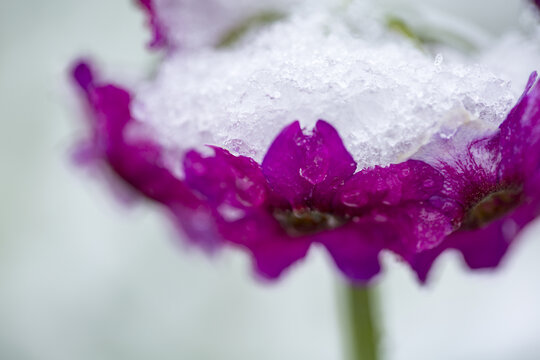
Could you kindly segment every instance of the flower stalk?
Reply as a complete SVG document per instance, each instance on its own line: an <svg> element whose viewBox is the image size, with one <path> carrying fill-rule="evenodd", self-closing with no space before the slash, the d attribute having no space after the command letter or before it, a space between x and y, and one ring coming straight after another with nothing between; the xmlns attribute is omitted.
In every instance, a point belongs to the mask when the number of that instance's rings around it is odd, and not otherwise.
<svg viewBox="0 0 540 360"><path fill-rule="evenodd" d="M379 333L376 322L377 318L375 305L376 301L376 295L372 287L349 284L346 289L346 301L348 310L347 319L348 323L349 345L348 359L353 360L379 360L378 343L379 345Z"/></svg>

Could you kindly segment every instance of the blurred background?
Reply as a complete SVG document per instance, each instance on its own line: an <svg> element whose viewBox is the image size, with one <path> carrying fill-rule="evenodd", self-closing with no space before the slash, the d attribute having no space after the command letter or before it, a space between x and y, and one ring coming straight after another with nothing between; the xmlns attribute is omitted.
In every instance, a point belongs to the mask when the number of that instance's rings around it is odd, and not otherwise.
<svg viewBox="0 0 540 360"><path fill-rule="evenodd" d="M107 187L70 163L69 153L81 130L78 104L68 81L67 70L74 59L85 54L127 72L144 71L155 58L143 47L149 38L143 16L129 0L106 1L39 0L5 1L0 3L0 359L13 360L272 359L299 359L326 360L343 359L341 279L322 250L314 247L304 264L294 268L277 284L261 284L252 277L249 259L239 252L227 250L213 259L181 245L167 219L149 206L124 207L115 200ZM394 360L508 360L540 360L540 222L534 223L526 231L497 272L467 272L456 254L448 253L437 262L429 285L420 288L410 271L388 254L384 259L386 271L378 282L385 359ZM389 7L429 5L476 24L495 34L518 21L523 2L518 0L400 1L380 0Z"/></svg>

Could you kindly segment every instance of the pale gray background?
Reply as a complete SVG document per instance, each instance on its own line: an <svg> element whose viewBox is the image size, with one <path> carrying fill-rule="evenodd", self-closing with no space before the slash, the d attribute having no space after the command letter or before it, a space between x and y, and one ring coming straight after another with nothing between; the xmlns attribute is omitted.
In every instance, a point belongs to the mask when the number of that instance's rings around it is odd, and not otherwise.
<svg viewBox="0 0 540 360"><path fill-rule="evenodd" d="M252 278L247 257L235 251L227 251L212 260L179 244L169 223L151 207L141 206L127 210L113 200L109 189L69 163L68 152L80 129L76 102L66 80L66 68L77 55L89 54L124 71L141 71L153 60L142 45L149 38L143 27L143 17L128 0L75 1L71 0L0 1L0 359L10 360L275 359L341 360L340 279L324 252L314 248L307 260L275 285L260 284ZM411 273L391 256L386 256L387 271L379 281L387 360L475 360L540 359L540 223L535 223L520 240L498 272L472 274L464 270L456 254L447 254L438 262L430 286L419 288ZM458 1L424 0L455 15L474 20L492 32L517 21L519 0L481 0ZM405 1L386 1L389 6L401 6Z"/></svg>

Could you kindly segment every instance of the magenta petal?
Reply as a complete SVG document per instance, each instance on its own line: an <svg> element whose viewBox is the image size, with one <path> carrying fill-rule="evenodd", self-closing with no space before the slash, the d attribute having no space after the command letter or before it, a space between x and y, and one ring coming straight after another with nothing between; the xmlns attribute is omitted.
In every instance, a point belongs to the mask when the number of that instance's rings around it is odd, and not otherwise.
<svg viewBox="0 0 540 360"><path fill-rule="evenodd" d="M206 158L194 151L187 153L184 161L185 181L193 190L197 192L212 205L214 217L217 222L220 235L229 242L247 249L252 255L257 274L268 279L276 279L291 265L305 256L309 248L311 241L308 237L292 238L286 234L272 214L272 210L267 202L267 183L258 164L250 158L239 156L234 156L224 149L214 147L215 154Z"/></svg>
<svg viewBox="0 0 540 360"><path fill-rule="evenodd" d="M95 81L93 72L89 65L84 61L79 61L74 67L72 71L72 76L75 81L80 88L87 93L88 93L90 89L94 84Z"/></svg>
<svg viewBox="0 0 540 360"><path fill-rule="evenodd" d="M486 130L467 124L458 129L455 135L449 139L437 137L428 145L423 148L415 157L426 162L442 174L444 183L441 193L441 197L462 207L461 211L456 213L456 219L463 215L464 210L473 202L477 201L476 197L480 194L487 194L494 189L499 182L498 167L501 160L499 148L500 135L490 129Z"/></svg>
<svg viewBox="0 0 540 360"><path fill-rule="evenodd" d="M497 267L511 244L511 239L505 236L503 230L504 222L498 221L485 228L474 231L459 231L455 232L449 236L437 247L420 253L409 259L407 259L411 267L416 273L421 282L425 283L433 264L441 253L450 248L456 249L462 254L465 261L469 268L474 269L480 269L493 268ZM515 228L508 231L515 231Z"/></svg>
<svg viewBox="0 0 540 360"><path fill-rule="evenodd" d="M149 198L166 205L170 205L178 202L188 206L195 207L200 203L187 188L184 183L175 177L164 165L162 161L162 152L159 146L152 142L144 139L129 141L125 138L125 131L127 127L135 123L130 114L129 107L131 97L127 91L111 85L97 86L91 93L91 101L94 108L96 117L95 140L96 151L102 153L108 164L119 177L137 191Z"/></svg>
<svg viewBox="0 0 540 360"><path fill-rule="evenodd" d="M84 90L90 107L93 132L91 142L85 143L85 149L86 157L106 165L116 178L132 189L138 194L146 198L166 206L175 218L175 222L182 227L193 239L198 240L203 247L212 247L216 242L215 231L208 215L209 210L203 202L187 187L185 183L174 176L163 164L161 147L149 139L126 137L127 132L138 125L131 115L130 110L131 95L128 91L113 85L97 85L89 64L81 63L74 67L74 78L78 85Z"/></svg>
<svg viewBox="0 0 540 360"><path fill-rule="evenodd" d="M352 223L338 229L322 233L317 236L317 240L325 246L332 257L337 266L349 280L356 282L367 283L376 275L380 272L379 254L383 247L384 241L388 236L388 228L383 225L376 223L367 221L363 221L359 223Z"/></svg>
<svg viewBox="0 0 540 360"><path fill-rule="evenodd" d="M453 228L452 222L455 212L455 207L450 211L448 203L440 198L443 190L443 176L435 169L422 161L410 160L406 162L385 167L377 167L363 170L354 175L339 191L334 203L336 207L349 216L359 216L364 220L385 228L385 247L392 250L407 259L422 251L436 247Z"/></svg>
<svg viewBox="0 0 540 360"><path fill-rule="evenodd" d="M407 260L421 281L425 282L431 267L436 258L444 251L450 248L457 249L462 255L469 268L474 269L487 269L497 267L517 236L525 226L540 214L540 188L533 194L529 191L528 199L521 205L506 216L492 222L486 226L472 231L460 230L451 234L436 248L419 253ZM540 180L540 176L535 176L535 180Z"/></svg>
<svg viewBox="0 0 540 360"><path fill-rule="evenodd" d="M505 216L490 223L485 227L472 231L460 231L452 234L451 239L452 246L461 251L465 260L470 268L489 268L496 267L500 262L509 247L521 231L523 229L540 214L540 173L537 172L527 180L524 186L524 197L521 204Z"/></svg>
<svg viewBox="0 0 540 360"><path fill-rule="evenodd" d="M452 246L461 252L467 265L472 269L492 268L497 267L505 254L510 244L512 239L505 236L503 226L507 226L514 227L506 218L504 221L498 221L489 225L485 228L474 231L459 231L452 234L447 240ZM508 231L514 231L512 228Z"/></svg>
<svg viewBox="0 0 540 360"><path fill-rule="evenodd" d="M347 213L356 214L380 205L398 205L407 201L415 201L426 200L442 190L443 178L439 172L429 165L421 161L410 160L403 163L382 167L377 167L361 170L349 179L339 191L334 204L345 208Z"/></svg>
<svg viewBox="0 0 540 360"><path fill-rule="evenodd" d="M411 257L407 260L412 270L416 273L418 280L422 283L426 283L429 274L432 268L434 263L441 253L447 249L448 249L448 242L445 241L435 248L424 251L417 254L413 257Z"/></svg>
<svg viewBox="0 0 540 360"><path fill-rule="evenodd" d="M271 145L262 163L263 172L268 180L269 184L275 195L285 199L294 209L312 205L312 197L315 196L314 202L327 206L331 201L333 190L340 186L353 173L356 166L353 159L344 147L342 142L337 133L329 124L323 121L318 121L312 135L306 135L302 132L298 120L281 132Z"/></svg>
<svg viewBox="0 0 540 360"><path fill-rule="evenodd" d="M261 205L266 201L267 193L267 184L260 167L255 161L250 158L242 156L234 156L224 149L214 147L215 156L205 157L192 150L186 154L184 161L185 181L192 189L197 191L215 206L227 205L239 208L256 207Z"/></svg>
<svg viewBox="0 0 540 360"><path fill-rule="evenodd" d="M255 268L258 274L268 279L276 279L288 268L294 263L305 257L305 256L313 239L306 237L290 238L283 230L271 214L264 209L251 209L244 214L244 216L233 222L221 221L219 226L221 235L230 242L238 245L246 249L252 254Z"/></svg>
<svg viewBox="0 0 540 360"><path fill-rule="evenodd" d="M316 125L314 136L318 136L322 139L330 158L330 163L324 180L316 185L313 195L313 202L316 207L321 210L325 210L329 209L331 205L336 192L345 182L349 178L353 175L356 169L356 163L350 154L346 149L337 131L331 125L324 121L319 120Z"/></svg>
<svg viewBox="0 0 540 360"><path fill-rule="evenodd" d="M398 209L394 209L395 215L390 217L394 223L401 221L399 228L402 231L407 231L408 235L401 234L400 241L401 249L398 247L394 249L406 259L412 254L414 255L420 252L428 250L438 246L445 238L449 234L454 230L453 219L438 208L429 203L416 202L412 202ZM403 214L396 214L399 212Z"/></svg>
<svg viewBox="0 0 540 360"><path fill-rule="evenodd" d="M530 77L526 88L520 99L500 127L501 135L500 147L502 158L500 169L501 176L510 180L519 180L537 171L540 165L540 88L537 73L533 72Z"/></svg>
<svg viewBox="0 0 540 360"><path fill-rule="evenodd" d="M168 46L168 41L166 35L166 30L163 23L159 19L158 15L155 8L155 4L154 0L138 0L139 5L146 13L148 18L148 22L150 27L152 31L152 39L148 45L152 48L162 48Z"/></svg>
<svg viewBox="0 0 540 360"><path fill-rule="evenodd" d="M296 121L287 127L279 134L271 145L262 163L263 172L268 181L271 188L276 196L282 197L289 202L292 207L296 208L303 207L306 201L310 198L314 185L317 181L321 181L328 168L328 154L321 151L321 155L318 162L320 166L319 170L313 169L307 165L308 173L302 176L303 169L306 168L306 149L313 141L302 133L299 122ZM320 144L315 143L313 146L319 145L319 150L321 148Z"/></svg>
<svg viewBox="0 0 540 360"><path fill-rule="evenodd" d="M254 259L254 265L257 273L268 279L276 279L281 276L283 272L293 264L305 257L310 246L310 242L306 240L299 241L287 242L288 239L278 238L273 241L267 241L257 246L250 249Z"/></svg>

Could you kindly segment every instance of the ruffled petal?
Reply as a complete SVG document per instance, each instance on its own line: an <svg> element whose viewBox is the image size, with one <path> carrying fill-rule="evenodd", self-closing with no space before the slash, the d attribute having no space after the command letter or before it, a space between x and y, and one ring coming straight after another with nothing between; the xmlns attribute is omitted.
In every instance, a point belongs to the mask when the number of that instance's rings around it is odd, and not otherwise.
<svg viewBox="0 0 540 360"><path fill-rule="evenodd" d="M440 245L435 248L419 253L407 260L419 279L422 283L426 282L433 264L440 254L448 249L455 249L460 252L469 268L474 269L481 269L496 268L500 263L506 253L514 238L524 225L520 228L510 217L505 219L492 222L487 227L471 231L457 231L448 236Z"/></svg>
<svg viewBox="0 0 540 360"><path fill-rule="evenodd" d="M300 168L302 167L304 155L301 147L305 136L303 135L298 120L287 127L279 134L270 147L263 160L262 165L263 172L268 181L271 188L276 197L282 197L294 207L302 207L310 196L314 185L300 175Z"/></svg>
<svg viewBox="0 0 540 360"><path fill-rule="evenodd" d="M234 156L224 149L213 147L215 154L209 157L204 157L195 151L191 151L186 154L184 161L185 181L190 188L200 193L205 199L218 208L223 207L228 207L232 217L233 208L239 209L262 206L267 198L267 184L260 167L253 159L242 156Z"/></svg>
<svg viewBox="0 0 540 360"><path fill-rule="evenodd" d="M102 157L108 165L121 179L138 192L148 198L166 205L178 203L194 208L200 205L200 201L192 194L182 181L177 178L164 166L162 150L157 144L150 140L142 137L130 137L126 135L139 124L131 116L130 110L131 94L126 90L110 84L102 85L96 84L92 71L87 64L81 63L74 67L74 77L79 86L85 91L93 113L93 150L95 157Z"/></svg>
<svg viewBox="0 0 540 360"><path fill-rule="evenodd" d="M500 149L502 156L502 160L500 166L500 170L501 177L510 181L519 181L537 171L540 165L540 86L538 82L538 77L536 72L531 74L525 90L518 102L510 112L505 121L501 124L500 129L501 136Z"/></svg>
<svg viewBox="0 0 540 360"><path fill-rule="evenodd" d="M492 268L498 265L510 246L521 231L523 229L540 214L540 172L529 178L524 185L523 194L519 205L503 217L498 219L494 220L485 226L475 230L463 230L457 231L449 238L451 246L459 250L463 255L465 260L469 267L473 269L482 268Z"/></svg>
<svg viewBox="0 0 540 360"><path fill-rule="evenodd" d="M145 12L147 16L148 20L148 24L152 32L152 38L150 42L149 41L149 46L156 49L165 47L169 45L169 42L166 36L167 33L165 25L159 18L156 11L156 0L138 0L139 5Z"/></svg>
<svg viewBox="0 0 540 360"><path fill-rule="evenodd" d="M329 165L324 180L316 185L313 194L313 203L315 207L323 211L329 210L337 190L354 174L357 165L352 156L345 147L341 138L336 130L331 125L324 121L319 120L316 125L315 131L313 136L321 138L329 158Z"/></svg>
<svg viewBox="0 0 540 360"><path fill-rule="evenodd" d="M335 208L348 216L357 217L367 222L385 227L384 247L397 253L406 259L422 251L436 247L453 228L452 221L454 214L445 203L440 201L444 180L440 172L424 162L415 160L410 160L403 163L393 165L362 170L349 179L339 191L334 203Z"/></svg>
<svg viewBox="0 0 540 360"><path fill-rule="evenodd" d="M376 167L362 170L352 176L338 192L334 202L335 206L344 208L346 213L353 215L360 214L374 207L385 205L398 205L408 201L417 201L426 200L442 191L443 177L438 171L424 162L416 160L410 160L403 163L391 165L387 167Z"/></svg>
<svg viewBox="0 0 540 360"><path fill-rule="evenodd" d="M279 134L270 147L262 163L263 172L276 197L280 197L287 201L293 208L301 208L316 205L327 207L331 202L335 190L344 183L346 179L352 175L355 169L356 165L350 154L345 149L342 142L334 128L324 121L318 121L312 135L307 135L303 133L298 121L297 121L287 127Z"/></svg>
<svg viewBox="0 0 540 360"><path fill-rule="evenodd" d="M266 209L252 209L239 219L234 221L228 221L222 220L218 223L221 235L230 242L246 249L252 254L254 266L257 273L267 279L276 279L281 276L283 272L293 264L306 256L308 250L313 240L311 237L298 237L292 238L286 234L279 224Z"/></svg>
<svg viewBox="0 0 540 360"><path fill-rule="evenodd" d="M461 126L451 138L443 138L436 135L430 144L421 149L414 157L431 165L443 175L444 183L441 193L444 198L455 202L463 207L463 211L471 204L481 199L476 197L487 194L499 185L498 167L501 160L499 148L499 141L500 137L497 131L493 129L487 129L478 124L473 123ZM459 215L463 216L463 212Z"/></svg>
<svg viewBox="0 0 540 360"><path fill-rule="evenodd" d="M532 221L540 215L540 175L538 173L527 181L524 187L524 194L521 204L504 217L493 221L485 226L475 230L458 230L447 237L439 246L419 253L407 260L421 282L425 282L433 263L442 252L450 248L458 250L462 255L469 268L474 269L488 269L497 267L520 232Z"/></svg>
<svg viewBox="0 0 540 360"><path fill-rule="evenodd" d="M214 147L214 155L206 157L192 150L186 154L184 162L185 180L187 184L211 205L213 217L216 222L221 237L226 241L246 249L252 256L256 273L266 279L276 279L290 266L305 256L312 241L309 237L291 237L286 233L272 214L272 207L268 204L267 183L258 164L250 158L242 156L234 156L224 149Z"/></svg>
<svg viewBox="0 0 540 360"><path fill-rule="evenodd" d="M383 248L385 240L392 236L390 228L379 223L362 220L358 222L351 223L340 228L322 233L317 236L317 240L324 245L330 254L336 265L347 278L354 282L367 283L380 272L381 268L379 261L379 254Z"/></svg>
<svg viewBox="0 0 540 360"><path fill-rule="evenodd" d="M102 85L96 82L94 73L87 63L82 62L73 67L73 77L78 86L84 91L91 111L91 126L93 131L91 141L85 145L86 158L105 165L110 173L114 175L115 179L121 181L139 195L167 207L174 218L175 223L187 233L191 239L199 241L200 245L209 249L213 249L218 242L207 205L192 192L185 183L173 175L163 162L163 151L160 146L149 139L139 136L129 136L130 132L138 126L137 122L132 117L130 111L131 96L128 91L117 86L108 84Z"/></svg>

